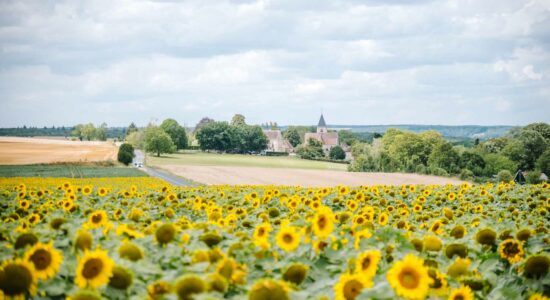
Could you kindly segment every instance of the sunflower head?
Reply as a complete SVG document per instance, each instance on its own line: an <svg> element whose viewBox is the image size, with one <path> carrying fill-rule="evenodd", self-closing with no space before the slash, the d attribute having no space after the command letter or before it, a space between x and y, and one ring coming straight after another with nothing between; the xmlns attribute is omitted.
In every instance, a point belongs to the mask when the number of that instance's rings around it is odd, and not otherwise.
<svg viewBox="0 0 550 300"><path fill-rule="evenodd" d="M475 238L477 242L483 245L494 245L497 237L497 235L495 231L489 228L485 228L477 232Z"/></svg>
<svg viewBox="0 0 550 300"><path fill-rule="evenodd" d="M303 282L307 275L309 269L306 265L298 263L296 263L291 265L287 268L283 274L283 279L288 282L295 283L293 284L299 285Z"/></svg>
<svg viewBox="0 0 550 300"><path fill-rule="evenodd" d="M548 273L550 264L550 260L548 256L544 255L531 255L526 261L524 265L524 270L523 275L528 278L534 278L536 279L544 277Z"/></svg>
<svg viewBox="0 0 550 300"><path fill-rule="evenodd" d="M448 300L473 300L474 298L474 294L470 288L466 286L462 286L458 288L451 291L451 295L450 293Z"/></svg>
<svg viewBox="0 0 550 300"><path fill-rule="evenodd" d="M376 273L379 260L380 262L381 255L380 251L376 250L371 250L361 253L356 261L356 265L355 268L356 272L368 278L373 278Z"/></svg>
<svg viewBox="0 0 550 300"><path fill-rule="evenodd" d="M280 214L280 212L278 208L276 207L270 207L268 210L268 214L270 218L277 218Z"/></svg>
<svg viewBox="0 0 550 300"><path fill-rule="evenodd" d="M160 280L153 283L147 287L147 293L149 298L152 299L160 299L166 294L170 293L172 289L172 286L168 282Z"/></svg>
<svg viewBox="0 0 550 300"><path fill-rule="evenodd" d="M387 278L391 286L395 291L397 295L407 298L417 298L424 299L428 293L430 285L433 282L428 273L428 268L424 266L422 259L409 254L403 260L395 262L387 274Z"/></svg>
<svg viewBox="0 0 550 300"><path fill-rule="evenodd" d="M38 238L32 233L23 233L17 237L16 241L13 248L18 249L24 248L27 246L31 246L37 243L38 242Z"/></svg>
<svg viewBox="0 0 550 300"><path fill-rule="evenodd" d="M458 258L449 266L447 273L451 277L455 278L467 275L470 271L468 269L471 263L470 259Z"/></svg>
<svg viewBox="0 0 550 300"><path fill-rule="evenodd" d="M207 291L207 283L200 277L196 275L190 275L186 275L178 279L174 286L174 290L180 300L188 300L192 299L194 295L203 293Z"/></svg>
<svg viewBox="0 0 550 300"><path fill-rule="evenodd" d="M223 276L217 273L212 273L207 276L208 289L210 291L215 291L221 293L225 293L227 290L229 285L227 279Z"/></svg>
<svg viewBox="0 0 550 300"><path fill-rule="evenodd" d="M222 240L222 236L221 236L215 231L211 231L201 235L200 240L206 244L207 246L211 248L219 244Z"/></svg>
<svg viewBox="0 0 550 300"><path fill-rule="evenodd" d="M289 300L288 288L284 282L279 281L271 279L263 279L256 282L252 287L249 292L248 297L249 300L262 300L266 299L279 300Z"/></svg>
<svg viewBox="0 0 550 300"><path fill-rule="evenodd" d="M108 283L109 279L112 275L113 266L113 262L109 257L106 251L98 250L100 249L92 251L85 251L84 255L79 259L76 274L75 282L79 287L84 288L88 287L95 288L102 286Z"/></svg>
<svg viewBox="0 0 550 300"><path fill-rule="evenodd" d="M93 237L89 232L85 231L80 231L77 235L76 239L75 240L75 244L74 244L76 249L83 251L91 249L93 242Z"/></svg>
<svg viewBox="0 0 550 300"><path fill-rule="evenodd" d="M414 247L418 252L422 252L424 247L424 241L418 238L415 238L411 240L411 242Z"/></svg>
<svg viewBox="0 0 550 300"><path fill-rule="evenodd" d="M424 249L428 251L432 251L435 252L440 251L442 247L442 243L440 239L436 236L432 235L429 235L424 237Z"/></svg>
<svg viewBox="0 0 550 300"><path fill-rule="evenodd" d="M0 295L5 296L7 300L11 297L14 299L25 299L26 294L34 295L36 292L37 279L33 265L28 261L16 259L16 260L4 262L0 268Z"/></svg>
<svg viewBox="0 0 550 300"><path fill-rule="evenodd" d="M465 236L466 232L466 228L465 227L461 225L457 225L451 230L450 235L454 237L455 239L459 239Z"/></svg>
<svg viewBox="0 0 550 300"><path fill-rule="evenodd" d="M334 288L335 295L335 299L340 300L352 300L357 298L361 293L364 289L369 288L373 285L372 281L363 276L359 274L348 274L344 273L340 278L338 282Z"/></svg>
<svg viewBox="0 0 550 300"><path fill-rule="evenodd" d="M143 258L143 253L141 249L136 245L132 242L126 241L127 242L123 242L118 251L121 258L124 258L133 261L137 261Z"/></svg>
<svg viewBox="0 0 550 300"><path fill-rule="evenodd" d="M103 299L99 293L95 291L91 290L80 290L73 294L69 296L68 296L66 300L101 300Z"/></svg>
<svg viewBox="0 0 550 300"><path fill-rule="evenodd" d="M500 243L499 248L499 253L501 257L508 260L511 264L521 261L522 258L524 254L524 251L522 243L520 241L512 239L507 239Z"/></svg>
<svg viewBox="0 0 550 300"><path fill-rule="evenodd" d="M158 227L155 233L155 237L158 243L163 244L161 245L167 244L173 240L176 234L176 227L172 224L167 223L169 224L164 224Z"/></svg>
<svg viewBox="0 0 550 300"><path fill-rule="evenodd" d="M55 218L50 221L50 227L55 230L59 230L61 226L62 225L67 222L66 221L64 218Z"/></svg>
<svg viewBox="0 0 550 300"><path fill-rule="evenodd" d="M276 237L276 240L279 247L288 252L295 250L299 246L300 242L300 236L297 229L292 226L285 226L280 229Z"/></svg>
<svg viewBox="0 0 550 300"><path fill-rule="evenodd" d="M517 240L522 241L526 241L532 236L532 232L530 229L526 228L519 230L516 234L516 236Z"/></svg>
<svg viewBox="0 0 550 300"><path fill-rule="evenodd" d="M132 274L126 269L120 266L117 265L113 267L112 271L112 275L109 280L109 286L110 286L116 289L125 290L132 284L133 278Z"/></svg>
<svg viewBox="0 0 550 300"><path fill-rule="evenodd" d="M455 243L447 246L445 250L445 254L447 258L452 259L455 255L464 258L466 257L468 253L468 248L463 244L459 243Z"/></svg>
<svg viewBox="0 0 550 300"><path fill-rule="evenodd" d="M53 277L58 271L61 265L62 261L62 253L54 248L52 243L48 244L37 243L32 247L25 253L25 260L32 263L35 269L37 278L39 279L46 280Z"/></svg>

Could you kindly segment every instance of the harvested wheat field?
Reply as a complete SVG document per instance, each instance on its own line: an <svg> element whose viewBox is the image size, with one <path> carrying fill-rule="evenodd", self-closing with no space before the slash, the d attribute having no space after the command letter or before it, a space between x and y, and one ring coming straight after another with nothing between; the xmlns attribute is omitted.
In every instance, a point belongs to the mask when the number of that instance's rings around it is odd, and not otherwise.
<svg viewBox="0 0 550 300"><path fill-rule="evenodd" d="M390 185L413 184L460 184L465 182L452 178L424 175L400 173L363 173L327 170L313 170L282 168L245 167L225 166L194 166L172 165L163 165L161 168L182 177L201 183L209 185L279 185L286 186L329 187L340 185L356 186L365 185Z"/></svg>
<svg viewBox="0 0 550 300"><path fill-rule="evenodd" d="M86 162L97 161L116 160L117 148L112 142L86 142L62 140L35 138L0 137L0 165L15 165L62 162Z"/></svg>

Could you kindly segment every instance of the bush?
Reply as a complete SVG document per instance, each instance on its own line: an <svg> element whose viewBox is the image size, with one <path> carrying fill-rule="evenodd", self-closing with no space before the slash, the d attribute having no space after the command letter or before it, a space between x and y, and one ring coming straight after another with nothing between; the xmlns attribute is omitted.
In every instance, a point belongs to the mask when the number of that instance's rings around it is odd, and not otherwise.
<svg viewBox="0 0 550 300"><path fill-rule="evenodd" d="M430 166L429 169L429 174L437 176L447 176L449 175L447 171L444 169L443 168Z"/></svg>
<svg viewBox="0 0 550 300"><path fill-rule="evenodd" d="M341 160L345 159L346 155L343 149L339 146L335 146L330 150L329 157L334 160Z"/></svg>
<svg viewBox="0 0 550 300"><path fill-rule="evenodd" d="M539 157L537 161L536 166L542 172L548 175L550 175L550 148L549 148Z"/></svg>
<svg viewBox="0 0 550 300"><path fill-rule="evenodd" d="M472 180L474 178L474 174L471 170L467 169L463 169L460 174L459 177L461 180Z"/></svg>
<svg viewBox="0 0 550 300"><path fill-rule="evenodd" d="M415 173L420 174L425 174L427 173L427 169L425 165L421 164L420 164L415 167Z"/></svg>
<svg viewBox="0 0 550 300"><path fill-rule="evenodd" d="M117 159L120 162L126 165L130 164L132 161L135 155L134 153L134 149L132 145L127 143L123 143L119 148Z"/></svg>
<svg viewBox="0 0 550 300"><path fill-rule="evenodd" d="M529 171L527 174L526 178L526 182L530 184L536 184L541 183L541 178L540 180L541 172L537 170L533 170L535 171Z"/></svg>
<svg viewBox="0 0 550 300"><path fill-rule="evenodd" d="M499 182L509 182L513 180L513 177L510 171L506 170L500 170L502 171L498 172L497 178Z"/></svg>

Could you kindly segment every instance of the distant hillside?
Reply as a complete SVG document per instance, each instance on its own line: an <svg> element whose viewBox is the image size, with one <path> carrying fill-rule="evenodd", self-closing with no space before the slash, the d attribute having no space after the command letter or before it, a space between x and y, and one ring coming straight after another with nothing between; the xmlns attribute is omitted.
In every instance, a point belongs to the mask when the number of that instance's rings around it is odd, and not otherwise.
<svg viewBox="0 0 550 300"><path fill-rule="evenodd" d="M505 135L514 126L485 126L471 125L457 126L435 125L347 125L328 125L328 127L335 129L342 129L346 128L351 130L353 132L364 132L383 133L390 128L396 128L402 130L406 130L414 132L421 132L431 130L439 131L444 137L459 138L471 138L488 139Z"/></svg>

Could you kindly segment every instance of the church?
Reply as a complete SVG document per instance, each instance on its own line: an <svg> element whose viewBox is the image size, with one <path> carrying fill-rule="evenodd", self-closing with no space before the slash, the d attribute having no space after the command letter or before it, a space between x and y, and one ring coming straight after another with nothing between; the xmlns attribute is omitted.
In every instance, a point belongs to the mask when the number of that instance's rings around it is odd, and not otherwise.
<svg viewBox="0 0 550 300"><path fill-rule="evenodd" d="M306 144L310 139L314 139L318 141L322 144L323 150L328 153L333 147L339 145L339 140L337 132L329 132L323 115L321 114L320 120L319 120L316 133L306 133L304 139Z"/></svg>

